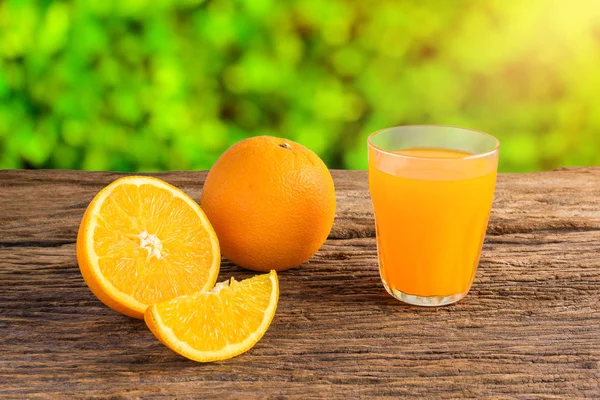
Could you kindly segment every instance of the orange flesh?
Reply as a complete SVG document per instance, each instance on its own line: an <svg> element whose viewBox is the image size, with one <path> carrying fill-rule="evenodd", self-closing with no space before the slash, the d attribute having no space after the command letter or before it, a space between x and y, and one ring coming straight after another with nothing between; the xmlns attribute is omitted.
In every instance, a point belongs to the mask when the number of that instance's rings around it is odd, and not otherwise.
<svg viewBox="0 0 600 400"><path fill-rule="evenodd" d="M213 292L204 292L177 298L168 302L160 303L155 305L156 311L160 316L162 324L171 329L177 339L187 343L196 350L205 351L218 351L229 345L240 343L250 335L257 331L263 322L265 310L269 307L273 287L268 274L239 282L234 280L217 293Z"/></svg>
<svg viewBox="0 0 600 400"><path fill-rule="evenodd" d="M474 278L486 229L495 186L497 158L479 158L456 161L451 160L470 156L467 152L436 148L413 148L395 152L412 158L405 158L379 154L370 149L369 182L376 218L377 240L381 276L390 289L417 296L446 296L468 292Z"/></svg>
<svg viewBox="0 0 600 400"><path fill-rule="evenodd" d="M215 257L211 237L198 214L181 199L173 196L169 191L150 185L123 184L115 189L102 205L99 211L98 223L93 234L94 250L98 258L98 266L102 274L116 289L133 297L141 303L151 304L201 290L207 285L212 286L211 268ZM147 234L145 242L142 236Z"/></svg>

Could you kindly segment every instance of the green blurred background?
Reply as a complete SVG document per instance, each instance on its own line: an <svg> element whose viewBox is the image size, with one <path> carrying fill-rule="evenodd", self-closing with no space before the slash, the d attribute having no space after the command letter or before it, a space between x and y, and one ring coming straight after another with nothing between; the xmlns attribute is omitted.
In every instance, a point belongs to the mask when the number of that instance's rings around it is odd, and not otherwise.
<svg viewBox="0 0 600 400"><path fill-rule="evenodd" d="M297 141L316 151L331 168L366 169L366 137L372 131L393 125L430 123L461 126L489 132L502 141L500 171L531 171L567 165L600 165L600 0L429 0L361 1L320 0L302 1L250 0L125 0L51 1L1 0L0 5L0 168L62 168L96 170L147 171L208 168L228 146L250 135L275 135Z"/></svg>

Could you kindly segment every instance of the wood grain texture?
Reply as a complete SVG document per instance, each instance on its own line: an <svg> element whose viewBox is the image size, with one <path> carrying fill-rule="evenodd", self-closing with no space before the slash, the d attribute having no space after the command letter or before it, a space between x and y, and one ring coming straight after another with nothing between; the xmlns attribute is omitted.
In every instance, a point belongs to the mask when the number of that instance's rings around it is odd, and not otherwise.
<svg viewBox="0 0 600 400"><path fill-rule="evenodd" d="M142 322L117 314L100 303L87 288L79 272L74 251L78 224L88 203L101 188L123 174L99 172L49 171L0 171L0 359L0 398L289 398L359 398L363 397L456 398L600 398L600 168L572 168L548 172L500 175L491 220L476 281L469 295L456 305L431 309L406 306L389 296L381 286L378 273L373 219L365 171L333 171L338 197L338 213L329 240L309 263L280 274L281 295L276 317L263 339L250 352L228 361L200 365L172 353L154 338ZM195 199L199 199L205 172L174 172L152 174L185 190ZM224 261L219 280L252 274Z"/></svg>

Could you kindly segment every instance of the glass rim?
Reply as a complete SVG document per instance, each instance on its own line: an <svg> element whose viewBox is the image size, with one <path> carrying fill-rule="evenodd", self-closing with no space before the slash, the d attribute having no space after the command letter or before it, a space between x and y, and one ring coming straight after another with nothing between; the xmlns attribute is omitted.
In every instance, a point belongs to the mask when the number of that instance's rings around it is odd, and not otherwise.
<svg viewBox="0 0 600 400"><path fill-rule="evenodd" d="M416 124L414 125L401 125L384 128L376 131L370 134L367 139L368 145L377 151L391 156L408 159L419 160L435 160L439 161L450 160L458 161L463 160L468 160L487 157L497 152L500 147L500 143L498 139L490 134L480 131L472 129L448 125L422 124ZM372 138L379 134L389 130L397 129L400 128L448 128L472 132L492 139L494 143L494 147L489 151L478 153L456 158L439 158L416 156L395 153L392 151L386 150L374 144Z"/></svg>

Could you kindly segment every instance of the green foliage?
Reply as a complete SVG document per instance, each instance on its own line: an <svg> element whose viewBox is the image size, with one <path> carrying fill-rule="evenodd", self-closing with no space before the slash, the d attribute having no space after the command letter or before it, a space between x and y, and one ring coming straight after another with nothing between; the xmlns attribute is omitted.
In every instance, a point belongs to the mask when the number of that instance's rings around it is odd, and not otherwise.
<svg viewBox="0 0 600 400"><path fill-rule="evenodd" d="M137 170L207 169L229 145L246 137L265 134L286 137L314 149L331 168L366 168L366 136L375 130L395 125L428 123L461 126L489 132L501 139L501 171L521 171L553 168L561 165L600 164L600 72L599 31L600 5L593 0L400 0L378 1L311 0L284 1L264 0L93 0L51 1L5 0L0 3L0 168L55 168Z"/></svg>

